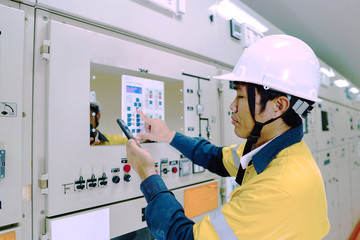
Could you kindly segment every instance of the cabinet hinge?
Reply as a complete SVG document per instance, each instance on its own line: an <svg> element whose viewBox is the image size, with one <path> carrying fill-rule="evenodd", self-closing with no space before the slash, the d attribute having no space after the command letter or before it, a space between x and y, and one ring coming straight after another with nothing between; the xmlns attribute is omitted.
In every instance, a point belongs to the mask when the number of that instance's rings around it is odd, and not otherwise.
<svg viewBox="0 0 360 240"><path fill-rule="evenodd" d="M40 48L40 54L41 54L43 59L46 60L48 60L50 57L50 40L43 40L43 43Z"/></svg>
<svg viewBox="0 0 360 240"><path fill-rule="evenodd" d="M39 184L39 185L41 192L42 195L47 195L48 193L48 173L42 175L40 175Z"/></svg>

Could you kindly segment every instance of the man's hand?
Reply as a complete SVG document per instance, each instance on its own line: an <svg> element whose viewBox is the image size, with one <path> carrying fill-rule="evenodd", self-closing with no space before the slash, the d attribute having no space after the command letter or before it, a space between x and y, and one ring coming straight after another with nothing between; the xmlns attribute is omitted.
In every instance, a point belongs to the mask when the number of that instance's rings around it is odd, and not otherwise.
<svg viewBox="0 0 360 240"><path fill-rule="evenodd" d="M130 164L134 170L138 173L142 180L144 180L148 177L154 174L156 174L155 165L155 164L150 153L149 153L147 149L143 149L139 147L133 139L130 139L127 143L127 158Z"/></svg>
<svg viewBox="0 0 360 240"><path fill-rule="evenodd" d="M137 138L141 140L142 141L147 140L163 142L167 142L170 143L174 137L175 135L175 131L173 131L169 130L169 129L164 121L160 119L151 119L144 114L140 109L137 109L137 111L140 116L145 122L145 133L141 133L137 134Z"/></svg>

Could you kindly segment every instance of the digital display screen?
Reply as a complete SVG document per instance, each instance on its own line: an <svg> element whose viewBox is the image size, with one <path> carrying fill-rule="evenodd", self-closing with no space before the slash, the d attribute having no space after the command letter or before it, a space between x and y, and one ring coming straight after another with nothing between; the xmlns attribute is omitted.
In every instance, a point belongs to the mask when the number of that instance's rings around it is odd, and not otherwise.
<svg viewBox="0 0 360 240"><path fill-rule="evenodd" d="M126 91L127 93L131 93L142 94L142 88L140 87L131 86L127 85L126 87Z"/></svg>

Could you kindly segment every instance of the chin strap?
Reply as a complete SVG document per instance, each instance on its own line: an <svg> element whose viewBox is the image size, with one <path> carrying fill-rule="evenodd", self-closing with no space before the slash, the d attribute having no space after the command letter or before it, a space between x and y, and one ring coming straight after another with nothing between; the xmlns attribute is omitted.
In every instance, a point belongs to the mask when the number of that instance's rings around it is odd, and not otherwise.
<svg viewBox="0 0 360 240"><path fill-rule="evenodd" d="M255 123L254 127L249 136L247 139L244 150L242 157L243 156L250 152L254 144L256 144L260 136L261 131L264 126L271 123L272 122L283 116L290 108L289 106L288 110L278 117L271 119L264 123L257 122L255 119L255 86L251 84L249 84L248 86L247 84L248 104L249 104L250 112ZM240 185L242 184L242 180L246 169L242 169L241 164L240 165L237 174L236 178L236 182Z"/></svg>
<svg viewBox="0 0 360 240"><path fill-rule="evenodd" d="M299 115L304 118L306 118L308 114L313 108L314 102L306 101L298 98L298 97L287 95L288 99L290 100L290 104L288 109L281 115L275 118L271 119L264 123L257 122L255 118L255 87L252 83L247 85L248 102L251 115L255 123L254 127L251 132L247 139L243 153L242 157L251 151L254 144L256 144L260 136L261 131L264 126L271 123L279 118L283 116L292 109ZM242 184L243 177L246 169L242 169L241 164L240 165L237 174L236 178L236 182L240 185ZM250 161L250 165L253 163Z"/></svg>

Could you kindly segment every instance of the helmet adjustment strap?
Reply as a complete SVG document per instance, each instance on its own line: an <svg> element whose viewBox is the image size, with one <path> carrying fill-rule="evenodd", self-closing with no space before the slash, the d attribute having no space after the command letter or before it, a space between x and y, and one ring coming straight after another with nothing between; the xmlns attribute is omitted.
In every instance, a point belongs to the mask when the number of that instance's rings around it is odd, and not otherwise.
<svg viewBox="0 0 360 240"><path fill-rule="evenodd" d="M305 119L307 116L311 111L314 108L313 103L305 101L293 96L288 96L290 99L290 108L292 108L297 114Z"/></svg>

